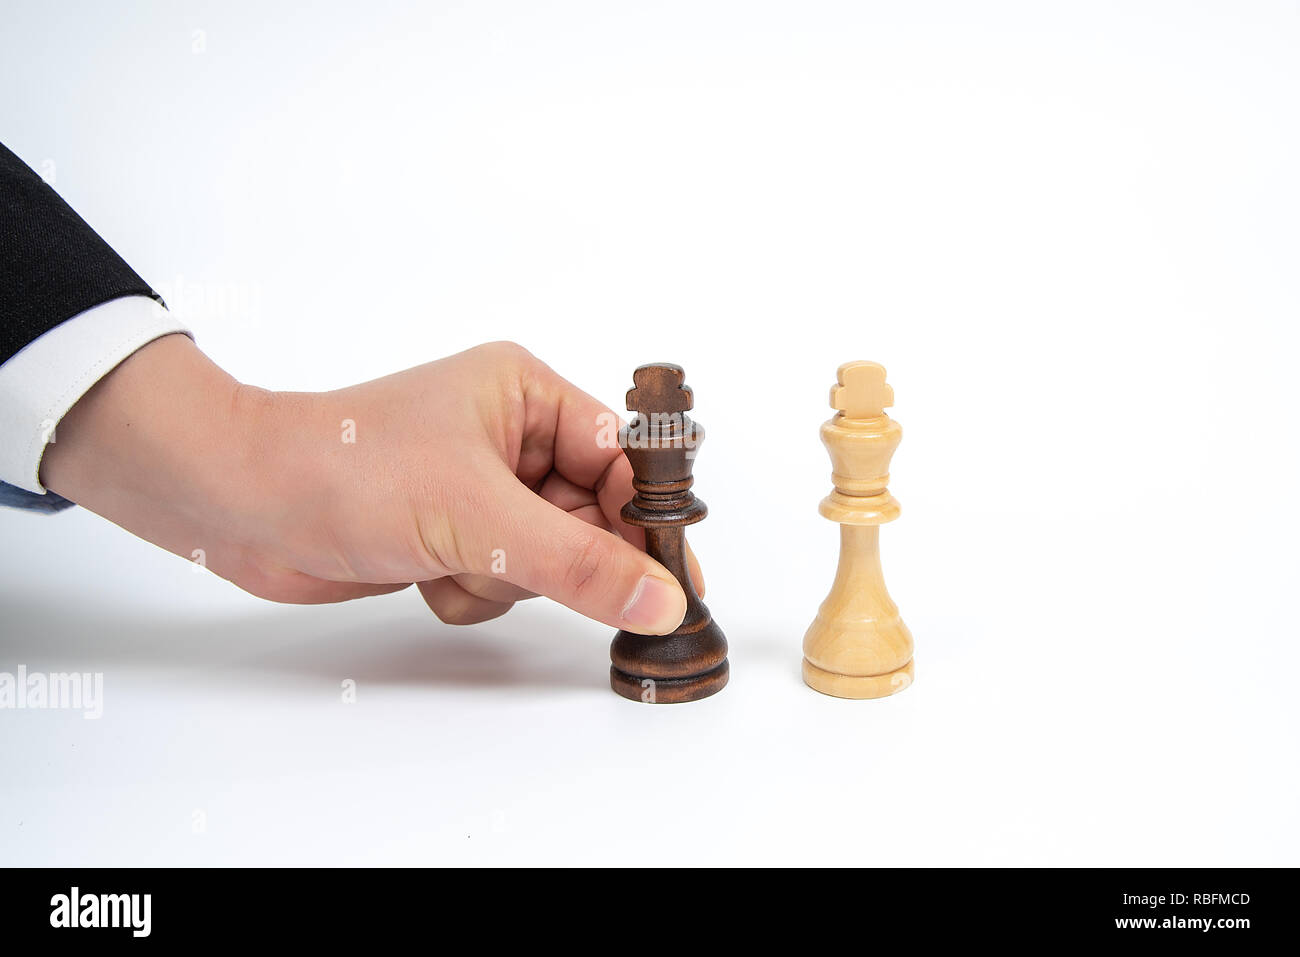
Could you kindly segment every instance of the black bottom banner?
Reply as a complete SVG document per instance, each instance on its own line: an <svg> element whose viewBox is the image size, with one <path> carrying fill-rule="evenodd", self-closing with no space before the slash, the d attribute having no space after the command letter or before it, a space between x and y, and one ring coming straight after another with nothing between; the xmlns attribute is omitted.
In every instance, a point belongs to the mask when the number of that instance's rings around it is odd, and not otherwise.
<svg viewBox="0 0 1300 957"><path fill-rule="evenodd" d="M967 939L985 942L1128 941L1180 948L1204 943L1233 948L1289 937L1296 872L1289 869L1243 870L976 869L779 871L633 870L608 872L515 870L1 869L0 924L7 945L22 941L87 947L189 943L400 943L415 938L438 948L483 935L497 948L512 943L567 947L566 941L652 949L744 946L749 937L773 948L785 941L818 949L839 941L864 947L885 942Z"/></svg>

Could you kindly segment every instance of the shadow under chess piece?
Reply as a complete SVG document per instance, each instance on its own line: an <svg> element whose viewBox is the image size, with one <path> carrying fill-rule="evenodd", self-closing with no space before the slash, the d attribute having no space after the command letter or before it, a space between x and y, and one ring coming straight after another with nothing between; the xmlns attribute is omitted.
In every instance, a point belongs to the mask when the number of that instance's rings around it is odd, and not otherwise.
<svg viewBox="0 0 1300 957"><path fill-rule="evenodd" d="M619 631L611 644L611 687L623 697L648 703L682 703L710 696L725 687L729 676L726 638L698 596L690 576L686 556L684 527L706 518L707 506L691 492L693 459L705 433L685 413L693 407L693 398L680 367L669 363L640 366L634 373L635 387L627 393L627 409L638 414L620 432L620 441L633 468L635 497L622 508L621 517L628 524L645 528L647 553L671 571L686 593L687 609L681 625L669 635L658 636Z"/></svg>
<svg viewBox="0 0 1300 957"><path fill-rule="evenodd" d="M879 555L879 525L897 519L901 509L888 490L890 460L901 440L902 428L883 411L894 404L892 389L885 381L885 369L876 363L858 361L840 366L837 385L831 389L831 405L839 413L821 426L821 438L832 459L834 490L820 503L820 514L842 526L838 572L828 595L804 638L802 671L805 682L815 690L832 696L860 699L887 696L907 688L913 680L913 640L885 586Z"/></svg>

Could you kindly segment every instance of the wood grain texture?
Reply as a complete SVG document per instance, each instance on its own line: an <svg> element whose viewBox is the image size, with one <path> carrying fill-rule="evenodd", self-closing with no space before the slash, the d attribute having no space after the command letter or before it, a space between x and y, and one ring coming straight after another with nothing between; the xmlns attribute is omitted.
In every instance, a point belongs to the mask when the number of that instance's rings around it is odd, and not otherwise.
<svg viewBox="0 0 1300 957"><path fill-rule="evenodd" d="M839 367L837 385L831 389L831 405L840 412L821 427L821 438L832 460L834 490L820 504L821 515L841 524L840 556L836 577L803 641L803 678L810 687L825 694L847 698L877 698L908 688L914 676L913 640L885 586L879 551L879 525L896 519L901 509L888 490L890 461L902 438L902 428L883 411L894 403L892 388L885 382L885 369L874 362L852 362Z"/></svg>
<svg viewBox="0 0 1300 957"><path fill-rule="evenodd" d="M685 527L705 519L708 507L692 493L694 457L704 436L703 429L685 414L693 407L693 397L680 366L664 363L641 366L634 373L635 386L627 395L628 410L638 413L620 432L620 441L633 468L635 496L621 510L624 522L646 529L646 552L673 573L685 592L688 606L682 624L668 636L650 636L620 630L611 644L611 688L623 697L648 703L682 703L708 697L725 687L729 677L726 637L698 596L690 577L685 548Z"/></svg>

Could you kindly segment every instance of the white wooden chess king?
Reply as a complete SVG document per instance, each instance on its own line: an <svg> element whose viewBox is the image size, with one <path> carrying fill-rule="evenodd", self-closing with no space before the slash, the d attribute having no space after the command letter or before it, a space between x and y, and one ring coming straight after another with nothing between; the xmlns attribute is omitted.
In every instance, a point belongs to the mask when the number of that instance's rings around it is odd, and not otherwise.
<svg viewBox="0 0 1300 957"><path fill-rule="evenodd" d="M815 690L833 696L858 699L888 696L909 687L913 678L913 640L885 586L879 556L879 526L898 517L901 508L888 489L890 461L902 438L902 428L883 411L894 404L892 389L886 382L886 370L875 362L857 361L841 365L829 402L839 413L821 426L821 438L832 459L834 489L820 504L821 514L841 525L841 546L837 574L829 594L804 638L802 671L805 682Z"/></svg>

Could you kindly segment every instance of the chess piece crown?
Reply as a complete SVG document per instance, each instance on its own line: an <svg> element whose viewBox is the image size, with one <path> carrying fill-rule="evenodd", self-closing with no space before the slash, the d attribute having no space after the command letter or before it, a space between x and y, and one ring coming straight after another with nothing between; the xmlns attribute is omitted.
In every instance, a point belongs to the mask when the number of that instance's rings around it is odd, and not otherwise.
<svg viewBox="0 0 1300 957"><path fill-rule="evenodd" d="M693 391L684 382L684 370L675 364L660 363L640 366L634 373L634 388L628 391L626 401L627 409L636 413L632 421L620 430L620 442L633 468L635 497L622 510L623 521L640 527L695 524L707 517L707 506L691 492L694 481L692 471L695 454L704 438L704 430L686 414L693 408Z"/></svg>

